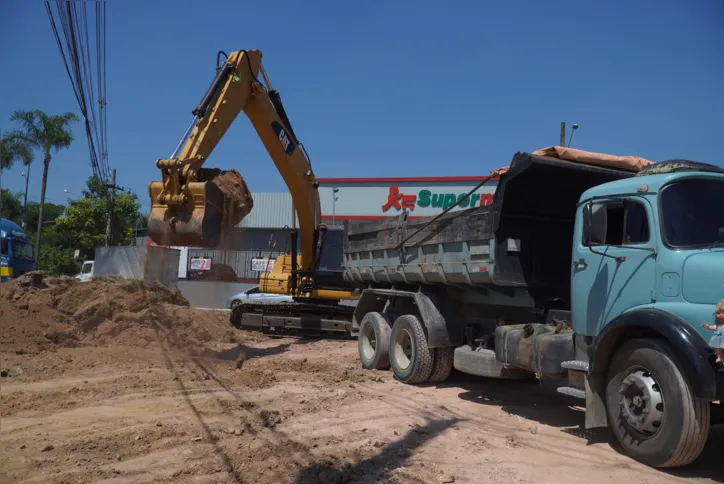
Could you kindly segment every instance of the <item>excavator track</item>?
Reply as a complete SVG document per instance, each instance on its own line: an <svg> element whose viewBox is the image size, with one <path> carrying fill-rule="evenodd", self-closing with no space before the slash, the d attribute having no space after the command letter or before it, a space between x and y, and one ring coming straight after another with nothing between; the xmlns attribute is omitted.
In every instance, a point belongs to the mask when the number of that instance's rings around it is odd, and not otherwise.
<svg viewBox="0 0 724 484"><path fill-rule="evenodd" d="M273 335L290 335L343 338L348 339L352 337L352 318L355 308L350 306L321 302L296 301L289 303L270 303L258 302L238 304L231 312L230 319L231 325L239 329L260 331Z"/></svg>

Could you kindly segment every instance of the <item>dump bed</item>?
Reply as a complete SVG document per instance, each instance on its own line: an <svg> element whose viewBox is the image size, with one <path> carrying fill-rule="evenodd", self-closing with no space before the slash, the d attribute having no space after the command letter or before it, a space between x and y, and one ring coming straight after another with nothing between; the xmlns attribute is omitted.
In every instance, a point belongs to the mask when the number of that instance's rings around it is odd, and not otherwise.
<svg viewBox="0 0 724 484"><path fill-rule="evenodd" d="M631 176L636 173L525 153L516 153L507 172L501 176L491 205L449 212L433 221L434 217L407 219L407 214L349 226L344 256L344 276L347 281L383 286L399 283L423 284L482 285L486 284L542 290L553 295L562 291L567 295L570 273L573 228L577 202L584 191L594 186Z"/></svg>

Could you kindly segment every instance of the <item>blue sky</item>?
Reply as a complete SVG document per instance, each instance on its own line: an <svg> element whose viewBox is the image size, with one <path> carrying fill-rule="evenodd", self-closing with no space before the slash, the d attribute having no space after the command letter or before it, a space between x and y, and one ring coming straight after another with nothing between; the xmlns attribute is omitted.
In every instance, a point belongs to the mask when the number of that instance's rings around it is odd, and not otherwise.
<svg viewBox="0 0 724 484"><path fill-rule="evenodd" d="M654 160L685 158L721 164L724 103L724 3L719 0L653 0L592 2L577 0L479 1L277 1L267 4L232 1L114 1L107 5L107 91L109 163L118 170L118 183L135 191L148 208L147 182L160 179L154 160L170 156L212 78L217 50L260 49L273 86L280 92L295 131L306 146L318 177L479 175L508 164L514 152L531 150L558 143L560 121L579 124L572 146L617 154L634 154ZM38 108L50 113L79 112L41 1L1 0L0 7L0 130L13 128L8 119L13 110ZM246 117L242 113L205 165L241 171L253 192L285 190L284 184ZM64 202L64 189L79 193L91 172L84 129L77 123L73 148L54 155L47 192L48 201ZM3 173L2 186L18 191L23 189L22 167ZM29 199L39 199L41 160L32 165Z"/></svg>

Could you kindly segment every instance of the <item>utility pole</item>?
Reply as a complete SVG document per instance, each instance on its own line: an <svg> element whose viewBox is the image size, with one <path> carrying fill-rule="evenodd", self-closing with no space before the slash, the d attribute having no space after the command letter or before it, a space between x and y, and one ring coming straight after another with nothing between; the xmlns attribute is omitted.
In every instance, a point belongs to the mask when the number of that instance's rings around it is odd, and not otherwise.
<svg viewBox="0 0 724 484"><path fill-rule="evenodd" d="M561 122L560 129L560 141L559 145L562 147L565 147L566 128L566 124L565 122Z"/></svg>
<svg viewBox="0 0 724 484"><path fill-rule="evenodd" d="M23 229L26 229L27 219L27 197L28 191L29 175L29 171L30 165L27 165L27 171L20 174L25 178L25 187L23 207L22 226Z"/></svg>
<svg viewBox="0 0 724 484"><path fill-rule="evenodd" d="M106 231L106 247L111 246L112 242L112 220L113 216L114 204L115 191L118 189L123 191L123 188L116 186L116 169L112 169L112 179L110 185L106 184L106 188L111 189L108 209Z"/></svg>
<svg viewBox="0 0 724 484"><path fill-rule="evenodd" d="M2 165L0 162L0 220L2 217ZM2 141L2 131L0 128L0 144Z"/></svg>

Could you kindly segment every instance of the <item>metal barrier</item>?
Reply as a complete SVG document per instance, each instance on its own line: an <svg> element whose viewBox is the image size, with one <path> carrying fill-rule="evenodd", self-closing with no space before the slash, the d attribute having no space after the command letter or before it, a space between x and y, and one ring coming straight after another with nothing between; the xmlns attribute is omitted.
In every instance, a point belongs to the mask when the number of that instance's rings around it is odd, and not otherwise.
<svg viewBox="0 0 724 484"><path fill-rule="evenodd" d="M153 246L149 247L117 246L113 247L100 247L95 249L94 267L93 272L94 277L99 276L118 276L140 280L150 284L158 282L169 287L176 287L178 279L179 253L177 250Z"/></svg>
<svg viewBox="0 0 724 484"><path fill-rule="evenodd" d="M237 276L238 280L251 283L258 283L261 272L252 270L252 260L260 258L269 258L273 259L279 256L279 251L253 251L249 250L245 251L227 250L199 249L189 249L188 254L189 262L192 258L199 257L210 258L213 264L223 264L232 268Z"/></svg>

